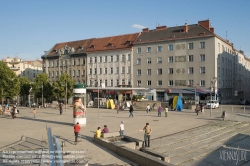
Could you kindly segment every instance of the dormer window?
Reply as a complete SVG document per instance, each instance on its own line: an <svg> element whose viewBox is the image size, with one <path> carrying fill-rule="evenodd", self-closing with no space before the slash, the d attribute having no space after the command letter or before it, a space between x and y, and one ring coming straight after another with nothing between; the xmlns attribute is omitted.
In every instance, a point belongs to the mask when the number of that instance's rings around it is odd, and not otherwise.
<svg viewBox="0 0 250 166"><path fill-rule="evenodd" d="M81 46L79 46L78 49L81 50L84 48Z"/></svg>
<svg viewBox="0 0 250 166"><path fill-rule="evenodd" d="M108 46L112 46L112 43L108 43L107 47Z"/></svg>
<svg viewBox="0 0 250 166"><path fill-rule="evenodd" d="M124 44L128 45L126 44L131 44L131 42L130 41L126 41L127 42Z"/></svg>
<svg viewBox="0 0 250 166"><path fill-rule="evenodd" d="M66 51L65 49L64 54L68 54L69 53L67 49Z"/></svg>
<svg viewBox="0 0 250 166"><path fill-rule="evenodd" d="M91 45L90 48L94 48L94 45Z"/></svg>
<svg viewBox="0 0 250 166"><path fill-rule="evenodd" d="M53 52L57 53L57 50L53 50Z"/></svg>

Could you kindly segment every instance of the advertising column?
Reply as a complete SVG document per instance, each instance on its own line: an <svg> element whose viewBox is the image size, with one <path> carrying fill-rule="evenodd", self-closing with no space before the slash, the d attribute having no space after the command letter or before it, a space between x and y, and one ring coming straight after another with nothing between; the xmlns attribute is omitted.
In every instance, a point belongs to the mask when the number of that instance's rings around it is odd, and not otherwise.
<svg viewBox="0 0 250 166"><path fill-rule="evenodd" d="M77 122L82 126L86 126L86 94L86 85L84 84L76 84L74 85L73 94L73 123L76 124Z"/></svg>

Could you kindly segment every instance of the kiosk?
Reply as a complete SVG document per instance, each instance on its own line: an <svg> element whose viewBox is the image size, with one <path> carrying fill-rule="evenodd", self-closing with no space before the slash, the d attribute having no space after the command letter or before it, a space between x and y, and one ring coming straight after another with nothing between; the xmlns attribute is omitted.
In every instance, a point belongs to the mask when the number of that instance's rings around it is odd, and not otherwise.
<svg viewBox="0 0 250 166"><path fill-rule="evenodd" d="M75 84L73 90L73 123L76 124L78 122L80 126L86 126L86 96L85 98L86 92L86 85L84 84Z"/></svg>

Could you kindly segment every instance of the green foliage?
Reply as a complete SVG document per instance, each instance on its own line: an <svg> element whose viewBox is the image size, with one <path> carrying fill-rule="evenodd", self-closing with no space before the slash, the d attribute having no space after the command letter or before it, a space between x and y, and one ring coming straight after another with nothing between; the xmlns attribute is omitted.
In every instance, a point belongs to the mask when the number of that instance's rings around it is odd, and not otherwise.
<svg viewBox="0 0 250 166"><path fill-rule="evenodd" d="M20 89L20 95L24 96L25 95L29 95L29 91L31 87L30 82L30 80L26 77L19 77Z"/></svg>
<svg viewBox="0 0 250 166"><path fill-rule="evenodd" d="M60 77L57 81L53 82L54 91L53 89L53 95L59 99L65 98L66 96L66 84L67 86L67 99L68 99L73 96L73 85L75 84L74 79L73 81L67 73L62 73Z"/></svg>
<svg viewBox="0 0 250 166"><path fill-rule="evenodd" d="M0 94L1 98L6 98L4 97L12 98L18 95L20 91L20 84L17 78L15 73L7 66L5 62L1 61L0 62L0 87L1 89Z"/></svg>
<svg viewBox="0 0 250 166"><path fill-rule="evenodd" d="M43 73L36 75L36 77L32 85L32 92L34 93L36 97L41 98L43 93L43 97L46 99L47 99L53 95L53 87L50 83L48 79L48 75L46 73Z"/></svg>

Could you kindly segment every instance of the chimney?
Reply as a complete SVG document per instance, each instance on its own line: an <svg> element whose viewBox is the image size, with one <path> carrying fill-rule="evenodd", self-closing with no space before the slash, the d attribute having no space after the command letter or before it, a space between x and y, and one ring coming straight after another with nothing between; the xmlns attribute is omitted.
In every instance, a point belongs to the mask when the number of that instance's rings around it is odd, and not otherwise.
<svg viewBox="0 0 250 166"><path fill-rule="evenodd" d="M160 27L156 27L156 31L162 30L166 30L167 28L167 26L158 26Z"/></svg>
<svg viewBox="0 0 250 166"><path fill-rule="evenodd" d="M205 20L201 21L198 21L198 25L200 25L208 29L209 31L210 29L210 20Z"/></svg>
<svg viewBox="0 0 250 166"><path fill-rule="evenodd" d="M210 30L213 34L214 32L214 28L212 27L211 26Z"/></svg>
<svg viewBox="0 0 250 166"><path fill-rule="evenodd" d="M149 30L149 28L146 28L142 29L142 32L148 32Z"/></svg>
<svg viewBox="0 0 250 166"><path fill-rule="evenodd" d="M185 33L189 32L188 31L188 27L187 23L185 23L184 30Z"/></svg>

